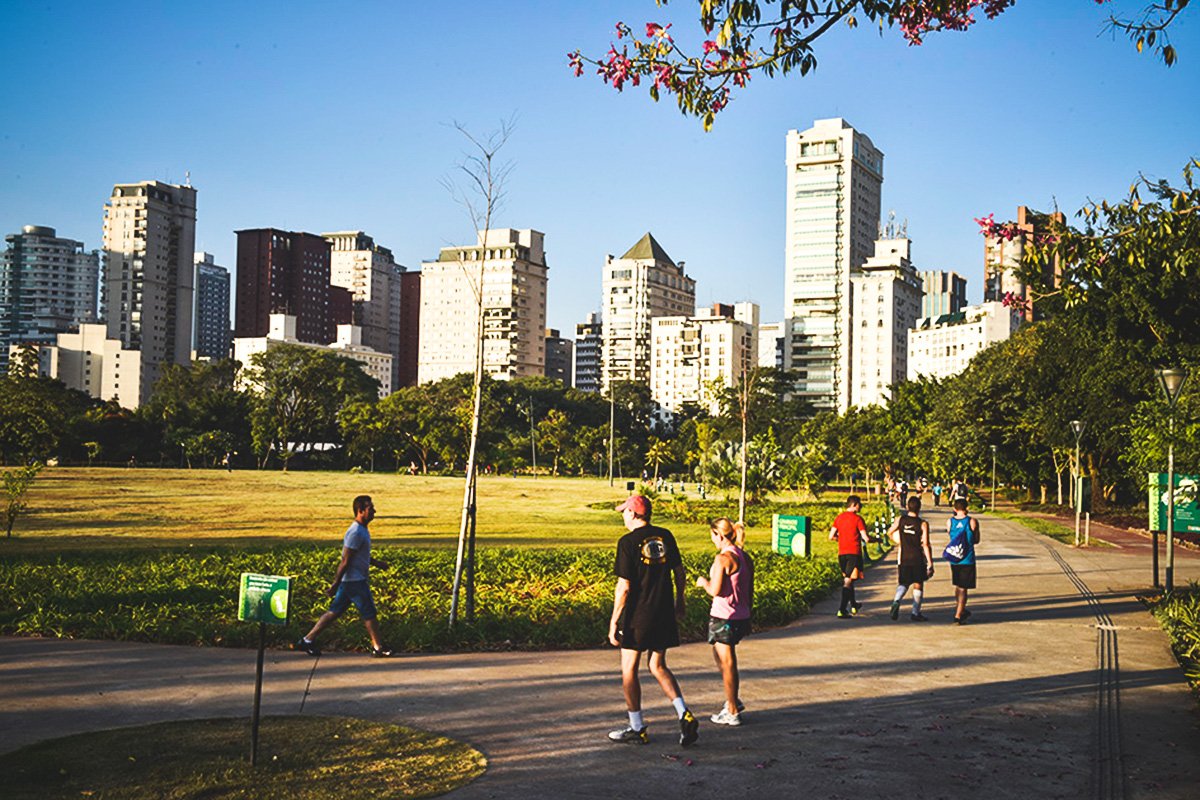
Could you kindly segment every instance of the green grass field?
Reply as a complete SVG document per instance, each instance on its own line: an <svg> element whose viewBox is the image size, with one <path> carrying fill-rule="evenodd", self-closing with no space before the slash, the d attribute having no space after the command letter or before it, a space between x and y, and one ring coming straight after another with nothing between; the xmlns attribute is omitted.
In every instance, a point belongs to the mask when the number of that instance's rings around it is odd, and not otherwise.
<svg viewBox="0 0 1200 800"><path fill-rule="evenodd" d="M115 547L174 547L190 545L254 547L320 542L336 546L352 518L351 499L358 494L371 494L379 512L370 529L375 544L408 547L452 547L458 534L463 484L462 478L320 472L235 471L160 469L52 468L42 472L30 493L30 511L18 521L13 540L4 545L9 554L49 546L58 551ZM477 542L480 547L610 547L624 531L619 513L590 507L603 501L616 506L627 494L622 480L611 488L606 480L583 478L481 476L479 483ZM658 519L673 530L684 552L708 552L711 547L706 525ZM814 531L827 530L840 498L820 503L796 503L794 513L814 516ZM749 529L748 546L770 546L770 526ZM833 553L820 535L815 537L815 554ZM736 518L736 499L722 512Z"/></svg>

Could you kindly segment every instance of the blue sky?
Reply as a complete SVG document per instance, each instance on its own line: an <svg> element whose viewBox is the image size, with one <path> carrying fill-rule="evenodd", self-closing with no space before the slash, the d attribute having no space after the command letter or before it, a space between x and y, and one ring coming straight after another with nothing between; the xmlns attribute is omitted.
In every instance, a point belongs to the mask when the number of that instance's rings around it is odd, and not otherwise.
<svg viewBox="0 0 1200 800"><path fill-rule="evenodd" d="M1173 32L1180 62L1171 69L1102 30L1106 10L1090 0L1020 1L1014 9L963 34L932 35L922 47L908 47L895 31L838 30L818 43L819 69L806 78L757 79L719 117L713 133L635 88L618 95L593 76L572 77L564 55L575 47L597 56L606 52L614 23L672 22L683 39L696 32L694 3L678 0L663 11L650 0L603 2L313 3L33 3L8 1L4 7L6 46L0 78L0 230L10 234L26 224L50 225L93 248L100 244L102 209L114 183L153 179L182 182L187 170L198 191L197 245L231 268L236 254L235 229L270 226L314 232L362 228L414 269L445 245L471 240L470 221L442 185L467 151L455 120L482 134L515 117L515 133L501 156L513 166L497 225L543 230L550 264L549 323L567 331L597 306L604 255L619 255L649 230L697 281L697 304L757 300L767 322L782 314L785 133L839 115L867 134L885 154L883 208L908 221L917 268L954 270L968 277L971 300L981 296L983 245L972 217L1011 218L1018 204L1073 213L1089 198L1119 198L1138 174L1175 179L1188 159L1200 155L1200 9L1187 15ZM1132 14L1145 2L1117 0L1114 9Z"/></svg>

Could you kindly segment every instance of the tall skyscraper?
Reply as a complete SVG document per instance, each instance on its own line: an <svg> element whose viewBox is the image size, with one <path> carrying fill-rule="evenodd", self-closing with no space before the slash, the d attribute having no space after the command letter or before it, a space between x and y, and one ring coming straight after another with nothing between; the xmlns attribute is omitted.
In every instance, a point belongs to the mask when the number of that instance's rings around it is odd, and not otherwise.
<svg viewBox="0 0 1200 800"><path fill-rule="evenodd" d="M119 341L123 349L140 351L141 371L139 384L142 403L147 399L166 364L189 365L193 341L194 267L196 208L196 189L188 185L174 185L152 180L115 186L105 209L103 232L104 274L102 286L102 308L107 320L107 338Z"/></svg>
<svg viewBox="0 0 1200 800"><path fill-rule="evenodd" d="M911 262L911 242L903 230L890 223L875 244L875 254L865 262L852 279L853 297L850 318L853 330L853 350L848 380L850 406L885 405L891 397L890 386L905 381L908 369L908 333L919 317L922 293L921 284Z"/></svg>
<svg viewBox="0 0 1200 800"><path fill-rule="evenodd" d="M348 307L339 315L333 307L330 277L330 243L320 236L304 232L289 232L271 228L237 231L237 286L234 338L267 337L272 313L296 317L295 338L302 342L327 344L335 339L337 322L348 323L349 319L336 319L350 314ZM350 301L347 290L342 289L347 307Z"/></svg>
<svg viewBox="0 0 1200 800"><path fill-rule="evenodd" d="M499 379L544 375L545 366L545 330L548 269L544 249L544 234L536 230L496 229L487 232L486 240L481 230L474 244L442 248L437 261L422 263L418 374L419 383L427 383L460 374L474 373L480 291L482 291L484 373Z"/></svg>
<svg viewBox="0 0 1200 800"><path fill-rule="evenodd" d="M853 334L848 325L852 277L871 254L879 223L884 156L867 137L839 118L818 120L806 131L788 131L786 142L787 186L784 319L791 319L789 367L797 372L797 395L810 401L816 409L846 410L850 403L850 388L846 380L851 368Z"/></svg>
<svg viewBox="0 0 1200 800"><path fill-rule="evenodd" d="M956 313L967 306L967 280L954 272L936 271L921 271L919 274L924 294L922 301L921 317L936 317L946 314Z"/></svg>
<svg viewBox="0 0 1200 800"><path fill-rule="evenodd" d="M420 319L421 287L421 272L405 272L400 275L401 298L400 329L400 345L399 349L396 388L417 385L418 373Z"/></svg>
<svg viewBox="0 0 1200 800"><path fill-rule="evenodd" d="M77 330L79 325L96 321L99 272L99 252L85 251L83 243L57 236L54 228L28 225L21 232L5 236L7 246L0 261L0 375L7 374L10 343L54 343L58 334Z"/></svg>
<svg viewBox="0 0 1200 800"><path fill-rule="evenodd" d="M194 254L197 273L196 291L195 350L197 357L217 360L229 358L231 354L230 311L230 274L224 267L215 264L214 255L204 252Z"/></svg>
<svg viewBox="0 0 1200 800"><path fill-rule="evenodd" d="M646 234L620 258L607 257L602 280L603 345L602 378L605 391L613 381L635 381L649 385L650 377L651 320L660 316L690 316L695 314L695 281L685 274L683 263L676 264L650 233Z"/></svg>
<svg viewBox="0 0 1200 800"><path fill-rule="evenodd" d="M1057 211L1048 214L1035 211L1024 206L1019 206L1016 221L1005 224L1012 233L1012 237L990 236L985 239L985 302L1002 302L1008 294L1021 305L1029 299L1028 287L1016 274L1021 261L1036 238L1048 232L1052 223L1065 224L1065 215ZM1059 285L1061 266L1056 259L1044 267L1042 278L1045 287L1052 289ZM1022 311L1025 321L1033 321L1036 317L1034 310L1030 304L1026 304Z"/></svg>
<svg viewBox="0 0 1200 800"><path fill-rule="evenodd" d="M561 337L558 329L547 328L545 334L545 377L560 381L564 387L572 387L573 342L570 338Z"/></svg>
<svg viewBox="0 0 1200 800"><path fill-rule="evenodd" d="M375 243L373 239L362 231L344 231L321 234L331 244L331 284L348 289L352 296L352 324L361 328L362 344L377 351L391 353L393 357L393 385L398 385L401 318L401 275L406 269L395 262L392 251Z"/></svg>
<svg viewBox="0 0 1200 800"><path fill-rule="evenodd" d="M597 312L590 312L585 322L577 324L574 351L574 385L576 389L586 392L600 392L603 384L602 373L603 328L600 316Z"/></svg>

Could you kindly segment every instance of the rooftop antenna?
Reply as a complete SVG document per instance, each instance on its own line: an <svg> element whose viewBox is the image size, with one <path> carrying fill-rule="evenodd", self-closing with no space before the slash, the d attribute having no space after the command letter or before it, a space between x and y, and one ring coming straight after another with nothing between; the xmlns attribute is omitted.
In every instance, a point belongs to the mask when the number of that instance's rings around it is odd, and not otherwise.
<svg viewBox="0 0 1200 800"><path fill-rule="evenodd" d="M185 186L189 187L191 186L190 181L190 170L186 171L185 172Z"/></svg>

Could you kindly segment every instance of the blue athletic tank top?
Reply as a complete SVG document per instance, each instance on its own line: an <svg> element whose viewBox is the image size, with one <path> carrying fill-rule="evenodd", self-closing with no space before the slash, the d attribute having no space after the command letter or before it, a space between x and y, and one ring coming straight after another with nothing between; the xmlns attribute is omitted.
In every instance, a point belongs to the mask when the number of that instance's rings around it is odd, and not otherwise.
<svg viewBox="0 0 1200 800"><path fill-rule="evenodd" d="M971 540L970 521L971 517L967 516L960 519L952 517L950 521L950 540L953 541L956 537L965 532L966 551L966 555L959 563L963 565L975 564L975 555L974 546Z"/></svg>

